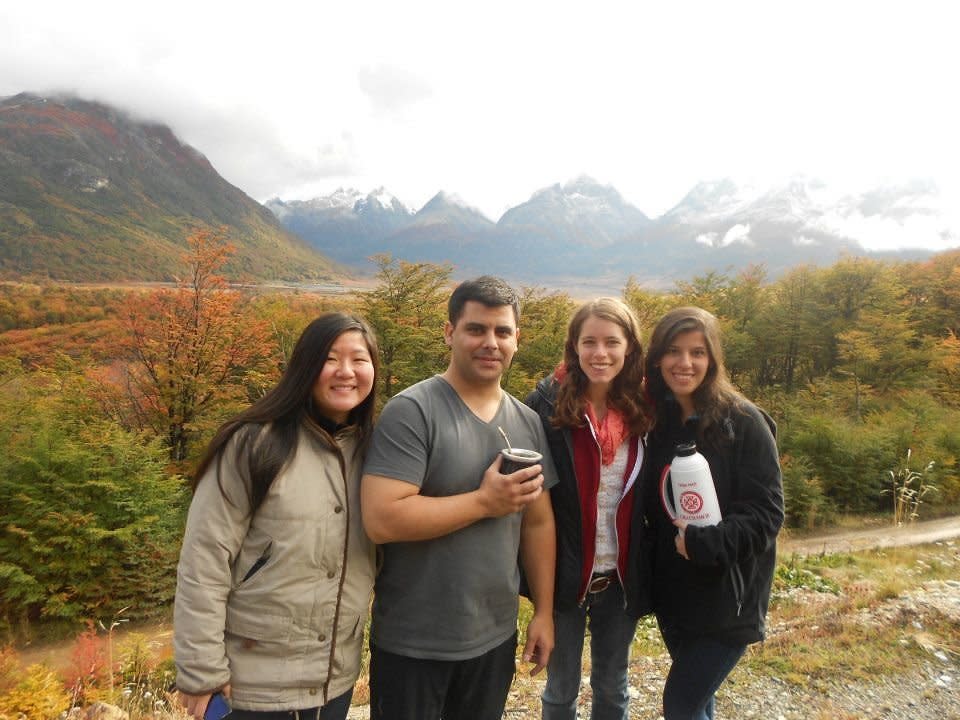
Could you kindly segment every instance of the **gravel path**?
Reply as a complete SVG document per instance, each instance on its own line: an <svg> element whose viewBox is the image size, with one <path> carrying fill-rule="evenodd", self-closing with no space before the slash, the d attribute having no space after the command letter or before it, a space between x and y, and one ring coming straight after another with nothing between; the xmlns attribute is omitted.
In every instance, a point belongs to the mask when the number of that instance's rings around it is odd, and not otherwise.
<svg viewBox="0 0 960 720"><path fill-rule="evenodd" d="M783 531L778 539L778 552L781 557L787 557L794 553L801 555L811 555L821 553L853 552L866 549L931 543L960 537L960 515L936 520L910 523L899 526L884 525L862 530L830 533L813 537L791 536L788 531Z"/></svg>
<svg viewBox="0 0 960 720"><path fill-rule="evenodd" d="M932 582L893 598L858 619L863 622L883 624L902 614L912 618L913 640L928 651L925 658L895 676L852 682L840 676L802 688L769 675L753 673L743 662L717 693L717 720L956 720L960 720L960 648L924 647L924 624L934 618L960 624L960 580ZM945 539L960 536L960 517L896 528L887 527L781 543L781 553L813 554L823 552L840 552L939 541L952 550L960 542ZM665 652L656 656L634 657L630 669L631 720L661 720L660 695L669 660ZM533 720L539 718L539 693L544 680L517 676L504 717L509 720ZM579 720L589 720L589 677L584 677ZM351 708L350 720L368 720L369 708L363 706ZM779 628L770 627L771 637Z"/></svg>
<svg viewBox="0 0 960 720"><path fill-rule="evenodd" d="M757 675L741 665L718 692L716 718L723 720L960 720L960 657L933 650L928 659L894 677L883 677L871 682L848 682L841 678L811 687L799 687L768 675ZM669 665L669 658L664 654L657 657L634 657L630 672L631 720L661 720L660 695L663 680ZM540 717L538 697L543 680L523 682L524 689L512 691L504 717L508 720L533 720ZM960 581L921 592L927 596L933 594L960 614ZM585 676L581 699L580 720L589 720L589 678ZM368 720L369 707L359 706L351 709L351 720Z"/></svg>

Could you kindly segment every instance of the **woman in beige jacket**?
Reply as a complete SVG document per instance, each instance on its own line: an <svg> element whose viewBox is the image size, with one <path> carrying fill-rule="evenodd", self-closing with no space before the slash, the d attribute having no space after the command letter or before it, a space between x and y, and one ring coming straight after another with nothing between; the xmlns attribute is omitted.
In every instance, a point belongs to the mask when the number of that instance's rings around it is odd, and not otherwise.
<svg viewBox="0 0 960 720"><path fill-rule="evenodd" d="M191 716L201 719L213 694L221 693L232 705L231 720L269 720L295 717L314 720L342 720L346 715L360 666L361 643L375 571L375 548L363 532L359 508L359 483L364 449L372 430L378 354L374 333L360 318L333 312L314 320L300 336L283 375L273 391L220 428L199 464L180 558L174 617L178 699Z"/></svg>

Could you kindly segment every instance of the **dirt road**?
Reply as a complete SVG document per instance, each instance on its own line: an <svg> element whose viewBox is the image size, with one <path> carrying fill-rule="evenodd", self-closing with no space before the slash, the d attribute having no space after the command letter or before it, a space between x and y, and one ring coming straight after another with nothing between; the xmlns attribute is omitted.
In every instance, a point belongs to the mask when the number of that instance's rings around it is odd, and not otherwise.
<svg viewBox="0 0 960 720"><path fill-rule="evenodd" d="M809 555L824 553L851 552L873 548L891 547L929 543L960 537L960 515L936 520L915 522L898 526L888 525L862 530L822 534L811 537L792 536L788 531L784 531L778 541L778 552L781 558L794 554Z"/></svg>

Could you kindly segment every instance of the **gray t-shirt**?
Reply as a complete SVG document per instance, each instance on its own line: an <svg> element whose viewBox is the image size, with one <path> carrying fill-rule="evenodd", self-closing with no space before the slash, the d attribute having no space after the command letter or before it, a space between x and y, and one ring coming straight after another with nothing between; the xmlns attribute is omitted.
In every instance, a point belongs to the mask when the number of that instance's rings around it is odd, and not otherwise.
<svg viewBox="0 0 960 720"><path fill-rule="evenodd" d="M474 658L503 643L516 631L519 574L517 561L522 513L518 512L501 518L487 518L444 536L426 541L389 543L382 546L384 564L376 579L371 642L384 651L410 657L444 660L460 660ZM513 445L542 452L545 487L551 487L558 481L539 416L506 392L493 419L486 423L476 416L442 377L436 375L401 392L387 403L378 421L366 459L363 472L416 484L424 496L449 496L477 490L483 474L505 443L497 428L502 427Z"/></svg>

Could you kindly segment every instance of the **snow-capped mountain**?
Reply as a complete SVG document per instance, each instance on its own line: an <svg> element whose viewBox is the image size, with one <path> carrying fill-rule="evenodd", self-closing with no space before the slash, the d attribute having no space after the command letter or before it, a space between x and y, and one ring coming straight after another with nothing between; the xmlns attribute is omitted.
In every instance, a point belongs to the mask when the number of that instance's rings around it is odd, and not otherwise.
<svg viewBox="0 0 960 720"><path fill-rule="evenodd" d="M510 235L516 242L529 242L547 247L560 244L584 245L595 249L610 245L625 235L637 232L650 225L651 221L643 212L626 202L614 187L601 185L587 176L582 176L563 185L558 184L536 191L528 201L507 211L497 224L499 232Z"/></svg>
<svg viewBox="0 0 960 720"><path fill-rule="evenodd" d="M427 227L433 225L442 225L469 233L490 231L495 224L483 215L480 211L464 202L458 195L440 191L427 202L412 218L411 227Z"/></svg>
<svg viewBox="0 0 960 720"><path fill-rule="evenodd" d="M299 233L320 250L346 263L361 265L374 253L385 252L410 261L451 262L459 275L491 272L532 283L594 277L616 285L632 275L646 283L663 287L708 271L733 272L750 264L763 264L772 278L799 264L831 264L843 255L870 255L866 247L898 247L907 232L949 246L960 246L959 224L934 184L922 181L874 188L858 194L838 193L821 181L799 176L770 187L739 185L731 178L699 183L673 208L654 221L622 198L618 191L584 176L563 184L552 185L534 192L529 200L507 211L496 224L453 194L440 192L415 214L396 199L373 201L383 190L364 195L355 190L340 190L322 199L267 204L288 228ZM900 252L900 257L923 257L929 251Z"/></svg>
<svg viewBox="0 0 960 720"><path fill-rule="evenodd" d="M352 188L339 188L329 195L306 200L283 201L277 198L267 202L265 206L272 211L286 228L300 236L322 253L336 260L349 264L363 264L368 256L382 251L380 245L382 239L409 225L413 214L401 201L381 187L366 194Z"/></svg>
<svg viewBox="0 0 960 720"><path fill-rule="evenodd" d="M752 186L739 186L729 179L700 183L676 206L659 219L658 223L699 228L714 235L720 235L737 225L772 224L795 227L801 236L829 235L873 250L892 249L908 244L917 245L917 231L924 232L930 246L943 246L945 238L958 238L958 223L934 182L919 180L899 185L878 186L856 194L839 194L819 180L797 177L785 183L761 191Z"/></svg>

